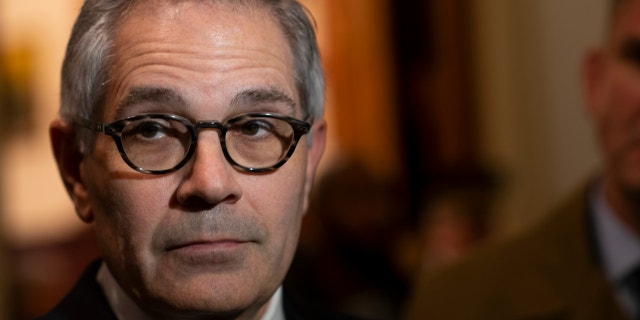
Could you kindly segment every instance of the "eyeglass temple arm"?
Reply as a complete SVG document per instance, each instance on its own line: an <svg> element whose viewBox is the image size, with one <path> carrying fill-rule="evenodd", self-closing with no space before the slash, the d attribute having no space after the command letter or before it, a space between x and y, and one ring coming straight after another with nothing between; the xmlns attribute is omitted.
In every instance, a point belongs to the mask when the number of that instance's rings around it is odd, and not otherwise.
<svg viewBox="0 0 640 320"><path fill-rule="evenodd" d="M104 132L104 128L105 128L104 124L95 122L82 118L76 118L75 121L77 124L85 128L90 129L95 131Z"/></svg>

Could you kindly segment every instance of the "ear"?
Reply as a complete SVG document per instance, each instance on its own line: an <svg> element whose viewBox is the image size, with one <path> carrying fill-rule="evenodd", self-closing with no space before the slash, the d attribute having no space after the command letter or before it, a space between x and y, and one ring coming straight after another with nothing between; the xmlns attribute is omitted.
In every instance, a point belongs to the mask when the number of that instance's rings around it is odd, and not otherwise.
<svg viewBox="0 0 640 320"><path fill-rule="evenodd" d="M594 49L588 53L583 62L582 78L583 90L583 96L587 110L586 110L592 119L598 119L603 112L604 104L603 100L605 88L604 89L606 70L606 53L601 49Z"/></svg>
<svg viewBox="0 0 640 320"><path fill-rule="evenodd" d="M78 215L84 222L89 223L93 221L93 216L87 190L82 178L80 169L83 161L83 156L75 139L74 128L60 119L55 119L50 126L50 139L55 159L62 179L65 187L74 204L75 210Z"/></svg>
<svg viewBox="0 0 640 320"><path fill-rule="evenodd" d="M316 121L313 126L310 133L311 135L311 140L308 150L306 172L306 179L304 188L304 195L303 212L307 211L309 204L310 193L312 188L317 168L324 151L326 143L326 120L323 118Z"/></svg>

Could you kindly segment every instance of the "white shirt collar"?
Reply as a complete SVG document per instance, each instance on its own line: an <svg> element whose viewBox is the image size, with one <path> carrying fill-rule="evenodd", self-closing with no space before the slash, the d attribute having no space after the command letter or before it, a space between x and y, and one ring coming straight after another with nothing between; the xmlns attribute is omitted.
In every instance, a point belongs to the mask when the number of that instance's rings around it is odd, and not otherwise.
<svg viewBox="0 0 640 320"><path fill-rule="evenodd" d="M144 313L122 289L113 277L105 263L103 261L96 276L96 280L101 287L105 295L110 306L119 320L127 320L131 319L142 320L153 320ZM279 287L271 298L269 302L268 308L260 320L285 320L284 311L282 301L282 287Z"/></svg>
<svg viewBox="0 0 640 320"><path fill-rule="evenodd" d="M285 320L285 316L283 307L282 298L282 287L279 287L269 301L269 305L266 311L260 320Z"/></svg>
<svg viewBox="0 0 640 320"><path fill-rule="evenodd" d="M630 312L635 315L640 315L640 310L635 306L628 293L622 286L622 280L636 265L640 264L640 238L614 214L613 210L606 200L603 185L602 183L595 188L591 198L591 205L593 209L594 229L600 254L600 258L602 262L605 274L613 286L623 306Z"/></svg>

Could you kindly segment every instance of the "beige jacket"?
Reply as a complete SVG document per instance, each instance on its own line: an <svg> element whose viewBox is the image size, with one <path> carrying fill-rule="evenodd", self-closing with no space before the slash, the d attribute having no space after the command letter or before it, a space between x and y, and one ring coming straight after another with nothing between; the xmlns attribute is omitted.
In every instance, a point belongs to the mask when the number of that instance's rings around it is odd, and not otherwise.
<svg viewBox="0 0 640 320"><path fill-rule="evenodd" d="M462 320L485 319L489 320L512 319L602 319L610 320L626 319L616 302L599 266L593 249L588 218L588 188L584 187L539 225L518 237L483 249L456 266L421 277L406 310L405 319L450 320Z"/></svg>

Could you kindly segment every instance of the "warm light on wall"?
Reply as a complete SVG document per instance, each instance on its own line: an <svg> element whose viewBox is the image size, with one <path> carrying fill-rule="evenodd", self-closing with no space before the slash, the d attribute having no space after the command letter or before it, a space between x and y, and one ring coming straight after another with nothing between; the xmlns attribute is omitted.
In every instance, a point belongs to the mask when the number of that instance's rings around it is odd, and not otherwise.
<svg viewBox="0 0 640 320"><path fill-rule="evenodd" d="M25 129L18 131L9 139L3 142L0 158L0 178L2 226L9 241L19 245L63 237L77 228L79 224L58 176L49 145L48 134L48 125L58 110L59 74L62 58L73 20L80 5L79 1L59 0L36 0L30 1L6 0L0 3L0 51L6 54L22 52L25 59L24 64L29 86L21 90L28 90L31 105L26 122L31 125Z"/></svg>
<svg viewBox="0 0 640 320"><path fill-rule="evenodd" d="M396 177L401 172L394 93L394 79L392 65L392 51L390 29L389 2L385 0L305 0L304 2L316 18L319 28L318 32L327 81L327 93L326 114L329 124L329 136L328 149L323 160L324 167L328 168L337 162L357 159L376 175L382 178Z"/></svg>

